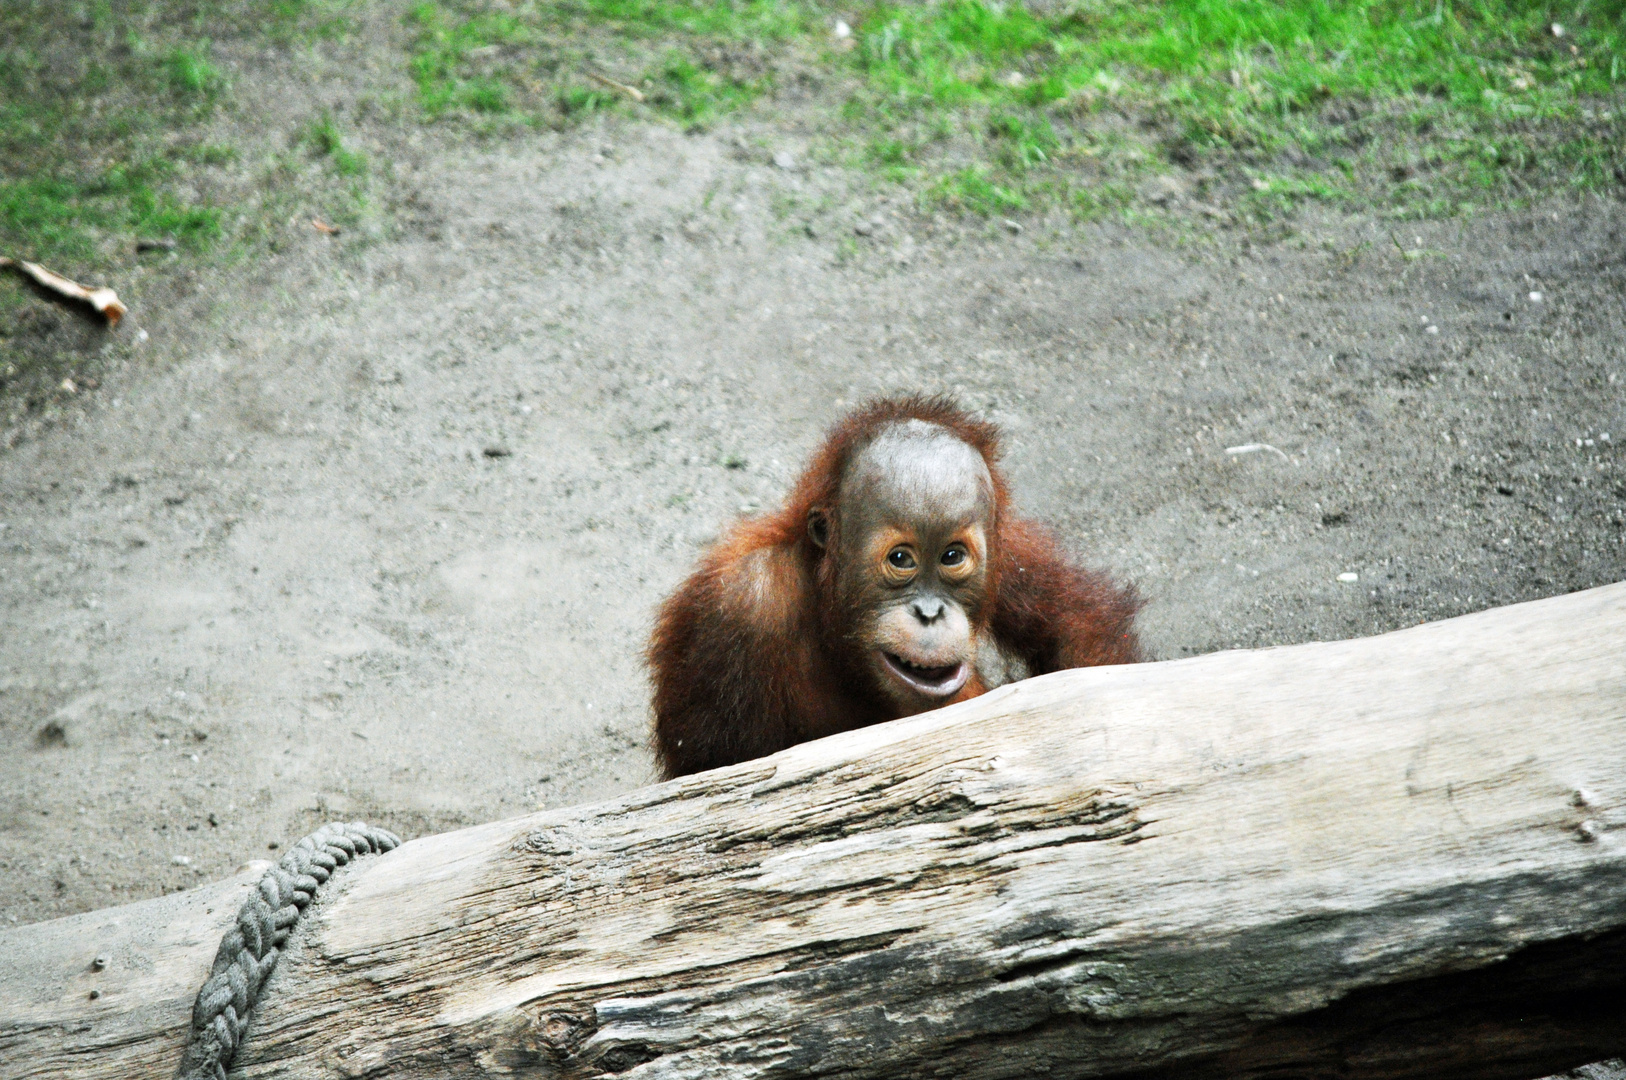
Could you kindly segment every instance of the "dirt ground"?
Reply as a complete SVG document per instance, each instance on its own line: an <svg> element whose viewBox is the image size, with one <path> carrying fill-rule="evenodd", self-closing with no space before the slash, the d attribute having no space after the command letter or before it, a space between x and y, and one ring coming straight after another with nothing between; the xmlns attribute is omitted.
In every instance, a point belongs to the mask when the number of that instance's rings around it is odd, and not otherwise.
<svg viewBox="0 0 1626 1080"><path fill-rule="evenodd" d="M221 876L330 817L363 818L412 836L622 792L653 779L642 649L654 607L728 523L777 500L826 425L848 406L882 392L943 391L1004 425L1009 472L1022 510L1052 523L1080 555L1142 589L1144 637L1156 658L1368 634L1626 579L1626 207L1597 197L1426 225L1307 214L1267 236L1205 224L1170 229L936 218L861 176L796 164L802 151L790 129L741 121L698 134L628 122L481 144L416 132L394 135L387 226L326 237L295 220L269 263L125 290L133 312L113 336L48 312L18 331L106 357L104 376L51 415L23 414L0 435L0 921L25 923L151 896Z"/></svg>

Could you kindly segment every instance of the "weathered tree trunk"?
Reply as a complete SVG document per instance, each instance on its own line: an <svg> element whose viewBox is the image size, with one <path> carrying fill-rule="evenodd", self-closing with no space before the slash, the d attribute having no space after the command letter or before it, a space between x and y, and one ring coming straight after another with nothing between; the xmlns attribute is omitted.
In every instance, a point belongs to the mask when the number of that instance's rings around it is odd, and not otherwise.
<svg viewBox="0 0 1626 1080"><path fill-rule="evenodd" d="M811 743L763 760L647 788L621 799L421 839L337 875L272 980L238 1064L241 1076L848 1077L1216 1076L1531 1077L1626 1050L1626 583L1364 639L1049 675L940 712ZM0 934L0 1077L165 1076L179 1057L189 1003L243 887L239 882Z"/></svg>

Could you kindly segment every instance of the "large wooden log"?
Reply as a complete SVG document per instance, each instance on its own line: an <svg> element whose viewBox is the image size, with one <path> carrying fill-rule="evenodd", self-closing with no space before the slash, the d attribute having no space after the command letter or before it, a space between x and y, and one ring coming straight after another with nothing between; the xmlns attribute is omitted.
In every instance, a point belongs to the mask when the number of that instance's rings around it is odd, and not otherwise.
<svg viewBox="0 0 1626 1080"><path fill-rule="evenodd" d="M269 986L238 1064L240 1076L867 1077L1197 1076L1529 1077L1626 1050L1626 583L1369 638L1045 676L943 711L811 743L767 759L647 788L620 799L416 840L338 874ZM238 879L189 894L0 933L0 1078L165 1076L179 1056L189 1002L243 886Z"/></svg>

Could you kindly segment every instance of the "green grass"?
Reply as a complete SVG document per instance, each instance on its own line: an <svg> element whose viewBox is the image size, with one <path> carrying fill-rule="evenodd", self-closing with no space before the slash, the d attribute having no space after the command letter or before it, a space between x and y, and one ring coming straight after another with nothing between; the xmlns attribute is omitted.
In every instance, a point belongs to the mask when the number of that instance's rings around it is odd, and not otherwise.
<svg viewBox="0 0 1626 1080"><path fill-rule="evenodd" d="M814 3L747 0L538 0L495 11L470 2L422 3L410 16L419 32L411 63L423 108L564 124L603 109L639 109L702 125L774 90L776 68L786 64L834 81L843 99L828 139L833 156L872 168L948 206L991 214L1058 199L1083 214L1109 212L1131 202L1137 183L1177 167L1197 175L1202 198L1224 194L1254 213L1269 214L1302 199L1375 206L1397 214L1446 213L1560 187L1613 188L1625 170L1626 2L1389 0L1337 3L1326 0L1079 0L1041 13L1014 2L871 3L844 10L852 37L833 38L834 13ZM645 95L641 107L583 75L601 66Z"/></svg>
<svg viewBox="0 0 1626 1080"><path fill-rule="evenodd" d="M968 165L938 175L926 190L929 197L934 201L954 209L970 210L984 215L1022 210L1028 206L1028 197L1017 187L1001 182L992 168L979 165Z"/></svg>
<svg viewBox="0 0 1626 1080"><path fill-rule="evenodd" d="M625 107L629 96L593 78L595 74L637 89L647 109L689 125L703 125L758 98L772 87L771 73L764 62L767 52L807 39L817 29L811 7L772 0L740 0L734 3L687 3L670 0L541 0L516 4L501 12L470 2L425 2L414 5L407 16L416 38L408 63L424 112L433 119L453 112L488 122L505 119L535 126L568 124L592 113Z"/></svg>
<svg viewBox="0 0 1626 1080"><path fill-rule="evenodd" d="M108 5L95 5L85 19L64 19L56 4L18 2L6 5L0 16L0 250L70 271L115 246L128 247L138 238L172 237L188 250L205 250L221 235L224 208L186 194L182 179L190 170L231 159L230 149L174 136L204 121L229 88L209 56L208 42L185 39L160 48L138 33L142 21L115 18Z"/></svg>
<svg viewBox="0 0 1626 1080"><path fill-rule="evenodd" d="M364 177L368 171L368 163L365 155L347 147L331 115L325 114L307 129L304 140L317 154L331 159L336 173L342 177Z"/></svg>
<svg viewBox="0 0 1626 1080"><path fill-rule="evenodd" d="M388 178L388 167L371 164L329 115L287 133L262 126L250 142L242 138L241 108L255 122L278 111L235 99L225 58L281 53L297 66L320 49L347 47L361 5L354 0L8 0L0 5L0 254L35 261L82 282L114 286L133 307L166 279L264 255L317 217L349 226L369 226L373 190ZM80 335L16 275L0 275L0 428L29 413L48 417L71 392L61 389L65 377L90 386L107 358L135 348L130 339ZM365 97L352 115L374 115Z"/></svg>
<svg viewBox="0 0 1626 1080"><path fill-rule="evenodd" d="M312 156L325 161L337 183L323 186L325 190L321 202L335 223L351 227L360 224L374 205L370 162L365 154L348 145L332 115L325 113L309 124L301 134L300 141Z"/></svg>
<svg viewBox="0 0 1626 1080"><path fill-rule="evenodd" d="M225 81L222 75L207 59L207 43L198 43L188 46L176 46L167 53L164 65L169 84L176 93L181 95L212 100L225 89Z"/></svg>
<svg viewBox="0 0 1626 1080"><path fill-rule="evenodd" d="M818 84L817 104L798 115L814 132L812 159L852 164L950 210L994 216L1059 204L1087 217L1136 207L1149 180L1168 172L1184 178L1193 199L1265 217L1309 200L1402 215L1451 214L1562 189L1619 190L1626 171L1626 0L1329 1L1325 0L1076 0L1037 11L1014 2L861 3L840 10L853 32L843 40L832 35L837 9L805 0L428 0L407 10L407 65L422 116L493 130L569 125L603 112L633 113L698 128L772 97L789 77ZM198 175L234 163L234 148L204 143L204 123L233 100L212 36L294 43L342 39L358 24L355 0L52 2L17 0L0 7L0 250L65 265L107 254L146 236L173 236L195 254L218 244L240 208L213 203ZM304 131L304 145L355 202L376 170L328 116Z"/></svg>
<svg viewBox="0 0 1626 1080"><path fill-rule="evenodd" d="M216 208L183 205L154 191L149 185L112 172L93 185L81 186L49 179L0 182L0 219L8 233L31 241L11 248L52 263L89 259L94 249L89 237L99 231L120 231L135 237L174 237L196 248L219 234L220 218Z"/></svg>
<svg viewBox="0 0 1626 1080"><path fill-rule="evenodd" d="M314 41L342 39L352 33L356 24L351 11L359 7L361 0L250 0L245 8L239 8L237 23L247 26L275 41L301 43Z"/></svg>
<svg viewBox="0 0 1626 1080"><path fill-rule="evenodd" d="M470 54L530 45L533 33L525 23L508 13L478 12L461 19L452 17L435 3L419 3L412 8L409 17L419 34L409 66L425 110L433 117L459 106L479 113L503 113L509 109L509 91L503 80L471 70Z"/></svg>
<svg viewBox="0 0 1626 1080"><path fill-rule="evenodd" d="M264 233L268 224L203 192L222 189L211 177L239 161L238 149L206 140L207 125L233 98L209 37L262 39L290 44L340 37L349 31L354 0L226 0L184 3L167 0L66 4L53 0L12 0L0 6L0 253L37 260L63 272L101 276L109 264L132 257L136 240L170 238L193 260L219 248L228 237L228 223L243 222L239 232ZM306 133L317 154L329 160L338 183L354 188L368 175L368 159L347 145L329 117ZM0 300L11 304L20 294L7 288Z"/></svg>
<svg viewBox="0 0 1626 1080"><path fill-rule="evenodd" d="M940 176L935 188L948 200L992 212L1041 186L1066 189L1130 179L1172 166L1229 168L1265 184L1246 186L1243 198L1258 209L1302 199L1378 202L1398 211L1439 211L1467 200L1514 196L1533 185L1611 186L1619 183L1626 43L1621 4L1458 3L1172 0L1157 3L1085 2L1042 16L1020 6L955 0L937 5L876 4L861 13L852 61L863 71L866 85L855 97L868 121L891 137L945 111L956 115L975 162ZM1126 120L1142 152L1139 161L1092 146L1103 121Z"/></svg>

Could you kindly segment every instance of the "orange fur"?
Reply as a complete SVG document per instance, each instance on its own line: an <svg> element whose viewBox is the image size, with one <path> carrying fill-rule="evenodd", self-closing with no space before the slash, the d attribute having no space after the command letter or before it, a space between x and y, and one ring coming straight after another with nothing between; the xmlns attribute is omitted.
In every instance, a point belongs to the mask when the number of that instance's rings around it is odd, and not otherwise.
<svg viewBox="0 0 1626 1080"><path fill-rule="evenodd" d="M1034 675L1070 667L1135 662L1140 654L1132 623L1139 604L1133 592L1072 564L1048 530L1009 515L1006 483L996 467L1000 440L995 426L972 418L943 398L911 397L876 401L837 423L777 513L743 522L704 557L698 570L661 606L648 653L653 676L656 747L665 776L682 775L776 752L795 743L894 718L893 709L853 661L848 633L854 613L841 610L834 597L834 537L822 548L808 537L808 515L814 508L835 508L846 465L878 432L912 418L945 427L981 453L993 478L994 512L988 543L988 600L973 622L991 631L1001 650L1018 657ZM987 690L975 674L952 700L966 700Z"/></svg>

